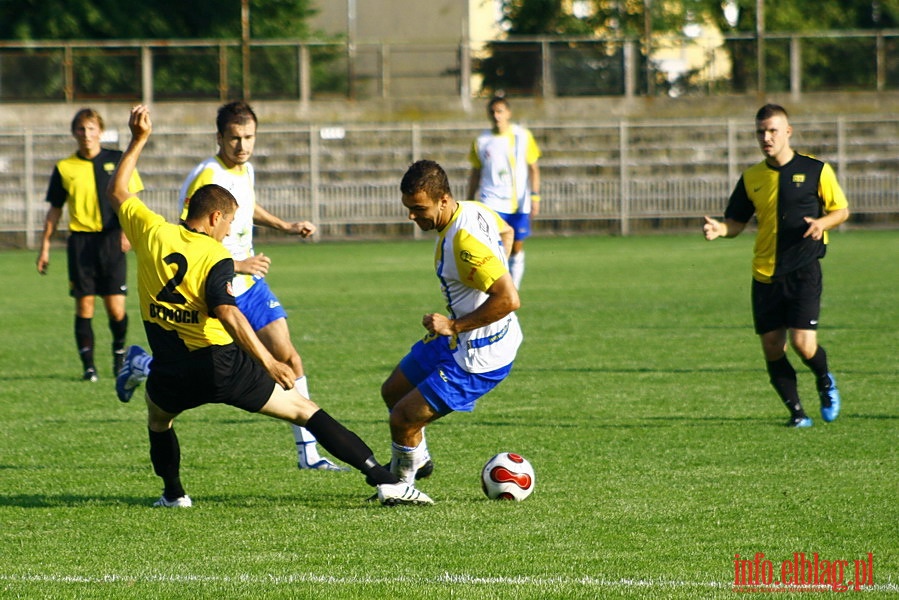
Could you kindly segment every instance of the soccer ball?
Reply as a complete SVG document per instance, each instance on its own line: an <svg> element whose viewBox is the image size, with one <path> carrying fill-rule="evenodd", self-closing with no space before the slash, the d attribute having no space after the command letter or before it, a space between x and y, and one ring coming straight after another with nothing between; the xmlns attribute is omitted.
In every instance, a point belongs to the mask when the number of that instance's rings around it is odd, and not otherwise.
<svg viewBox="0 0 899 600"><path fill-rule="evenodd" d="M481 477L482 489L488 498L520 501L525 499L533 492L535 485L535 473L531 464L521 455L509 452L503 452L492 457L485 465L482 470Z"/></svg>

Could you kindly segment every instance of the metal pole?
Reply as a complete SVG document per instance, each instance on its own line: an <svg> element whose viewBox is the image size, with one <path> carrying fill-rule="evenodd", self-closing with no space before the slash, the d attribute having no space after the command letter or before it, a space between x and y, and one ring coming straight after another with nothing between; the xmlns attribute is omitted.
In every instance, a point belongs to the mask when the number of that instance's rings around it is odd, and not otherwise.
<svg viewBox="0 0 899 600"><path fill-rule="evenodd" d="M620 186L620 232L622 236L628 236L630 232L630 189L628 165L629 135L627 122L623 120L619 124L619 166L620 170L619 174Z"/></svg>
<svg viewBox="0 0 899 600"><path fill-rule="evenodd" d="M758 74L757 91L760 96L765 94L766 88L765 47L764 37L765 33L764 0L757 0L756 5L757 10L756 21L757 45L757 70Z"/></svg>
<svg viewBox="0 0 899 600"><path fill-rule="evenodd" d="M652 98L655 94L655 83L653 73L651 60L652 48L652 25L651 0L644 0L644 30L646 82L647 87L646 95Z"/></svg>
<svg viewBox="0 0 899 600"><path fill-rule="evenodd" d="M790 80L791 98L794 103L799 103L801 95L801 78L802 74L801 67L802 50L801 45L801 41L798 36L794 35L790 39Z"/></svg>
<svg viewBox="0 0 899 600"><path fill-rule="evenodd" d="M241 0L241 20L242 42L242 94L243 100L250 101L250 15L249 0Z"/></svg>
<svg viewBox="0 0 899 600"><path fill-rule="evenodd" d="M33 249L35 246L35 237L34 225L36 209L35 205L36 201L35 195L34 176L35 171L34 166L34 138L32 129L30 127L25 130L24 142L25 182L26 212L25 221L26 248Z"/></svg>
<svg viewBox="0 0 899 600"><path fill-rule="evenodd" d="M347 83L348 97L351 100L355 99L355 66L356 44L356 0L347 0L347 73L348 81Z"/></svg>
<svg viewBox="0 0 899 600"><path fill-rule="evenodd" d="M141 68L142 90L142 103L148 106L153 103L154 94L153 71L153 57L151 48L146 44L141 44Z"/></svg>

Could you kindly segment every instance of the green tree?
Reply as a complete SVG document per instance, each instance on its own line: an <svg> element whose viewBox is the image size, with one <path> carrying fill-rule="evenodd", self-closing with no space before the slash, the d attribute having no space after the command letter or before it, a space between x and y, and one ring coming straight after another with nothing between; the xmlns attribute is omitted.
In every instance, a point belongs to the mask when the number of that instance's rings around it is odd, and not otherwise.
<svg viewBox="0 0 899 600"><path fill-rule="evenodd" d="M764 1L764 29L766 33L802 32L806 33L836 30L872 30L894 28L899 24L899 0L794 0L787 2ZM874 75L874 41L857 39L823 39L804 42L802 71L804 76L803 87L811 90L831 87L871 89ZM701 13L709 18L725 35L755 33L757 29L757 0L734 0L738 17L732 21L725 13L725 5L719 0L701 0ZM756 40L731 39L726 43L733 67L731 83L735 91L749 91L755 89L758 73ZM789 84L789 40L765 40L766 90L786 90ZM894 42L891 54L895 56L898 50Z"/></svg>
<svg viewBox="0 0 899 600"><path fill-rule="evenodd" d="M0 0L0 39L14 41L51 40L139 40L222 39L231 42L228 52L228 95L238 95L241 88L241 50L233 43L242 37L241 0L157 0L136 5L118 0ZM154 84L157 97L193 97L219 94L218 49L174 46L154 50ZM113 96L138 97L140 54L134 47L113 51L97 48L78 48L74 54L75 94L82 97ZM0 51L0 81L4 82L3 93L11 91L19 98L51 98L62 94L62 51L50 52L29 49ZM309 30L308 19L314 12L311 0L250 0L250 39L327 40L327 35ZM299 85L296 46L266 46L253 47L250 56L253 97L296 97ZM339 89L343 84L333 79L329 65L339 54L324 47L315 51L313 86L320 90L329 86Z"/></svg>

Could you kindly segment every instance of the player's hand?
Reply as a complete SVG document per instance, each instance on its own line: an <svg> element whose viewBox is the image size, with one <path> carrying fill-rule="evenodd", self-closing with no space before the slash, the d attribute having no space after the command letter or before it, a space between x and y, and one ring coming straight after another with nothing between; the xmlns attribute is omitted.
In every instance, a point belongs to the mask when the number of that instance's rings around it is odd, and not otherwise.
<svg viewBox="0 0 899 600"><path fill-rule="evenodd" d="M47 273L50 262L49 263L49 258L41 254L38 258L36 262L38 272L42 275L46 275Z"/></svg>
<svg viewBox="0 0 899 600"><path fill-rule="evenodd" d="M148 107L144 105L137 105L131 109L129 121L129 127L134 138L139 139L146 139L150 134L152 130L152 124Z"/></svg>
<svg viewBox="0 0 899 600"><path fill-rule="evenodd" d="M718 221L708 216L704 216L703 232L706 240L713 240L719 237L722 233L722 224Z"/></svg>
<svg viewBox="0 0 899 600"><path fill-rule="evenodd" d="M121 237L120 245L122 253L126 253L132 249L132 246L127 236L123 230Z"/></svg>
<svg viewBox="0 0 899 600"><path fill-rule="evenodd" d="M307 238L313 235L317 231L317 227L312 222L306 221L302 221L296 222L290 224L289 232L300 236L304 238Z"/></svg>
<svg viewBox="0 0 899 600"><path fill-rule="evenodd" d="M454 327L454 321L444 315L437 313L423 315L422 324L429 333L446 336L451 336L456 334Z"/></svg>
<svg viewBox="0 0 899 600"><path fill-rule="evenodd" d="M814 240L821 240L825 231L824 227L819 219L813 219L809 217L804 217L805 222L809 225L809 227L803 236L805 238L810 237Z"/></svg>
<svg viewBox="0 0 899 600"><path fill-rule="evenodd" d="M239 265L235 265L237 273L251 275L257 277L264 277L268 272L272 260L262 252L241 261Z"/></svg>
<svg viewBox="0 0 899 600"><path fill-rule="evenodd" d="M293 369L286 364L273 360L271 364L266 366L267 371L274 381L287 391L294 388L296 376Z"/></svg>

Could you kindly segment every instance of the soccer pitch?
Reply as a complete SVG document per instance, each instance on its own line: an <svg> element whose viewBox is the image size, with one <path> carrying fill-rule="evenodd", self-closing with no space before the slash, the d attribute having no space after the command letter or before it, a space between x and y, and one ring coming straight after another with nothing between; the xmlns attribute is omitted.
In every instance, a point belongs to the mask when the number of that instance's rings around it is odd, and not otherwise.
<svg viewBox="0 0 899 600"><path fill-rule="evenodd" d="M205 407L182 415L175 424L182 446L182 479L196 506L190 509L152 509L162 487L150 464L142 392L128 405L115 400L105 314L99 302L94 322L100 382L82 383L73 338L73 303L66 293L64 250L54 250L48 277L37 275L32 251L4 252L6 291L0 301L0 403L5 423L0 450L0 598L349 598L573 599L584 598L726 598L738 591L784 592L764 584L769 564L778 581L787 565L818 564L820 589L836 583L838 565L851 592L860 565L866 599L899 594L899 304L899 231L851 231L834 233L824 267L825 288L820 333L843 396L843 412L835 423L822 422L810 373L792 353L806 408L816 423L810 430L786 429L787 412L769 385L749 306L751 235L709 243L695 236L533 238L529 242L520 316L526 338L511 376L470 414L451 415L427 429L436 473L421 484L436 506L388 508L364 501L372 492L358 473L300 472L288 424L225 407ZM378 387L422 330L421 315L444 308L432 266L430 241L259 245L274 260L268 281L287 309L293 338L304 360L313 399L365 439L383 462L389 458L389 433ZM479 468L497 451L518 451L536 467L537 491L523 503L488 501L479 488ZM130 343L146 344L134 289L129 299ZM756 590L734 584L741 574L762 573Z"/></svg>

